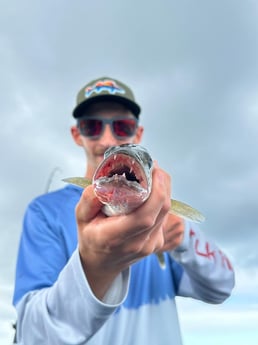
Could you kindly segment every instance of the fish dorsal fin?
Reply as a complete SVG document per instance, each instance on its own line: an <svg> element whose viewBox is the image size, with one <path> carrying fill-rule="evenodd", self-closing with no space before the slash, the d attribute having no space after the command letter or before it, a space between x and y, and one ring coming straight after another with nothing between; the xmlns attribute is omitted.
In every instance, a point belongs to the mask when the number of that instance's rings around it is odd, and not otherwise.
<svg viewBox="0 0 258 345"><path fill-rule="evenodd" d="M62 179L62 181L78 186L83 187L81 188L85 188L93 183L92 182L90 179L87 179L83 177L68 177L70 178L66 178Z"/></svg>
<svg viewBox="0 0 258 345"><path fill-rule="evenodd" d="M201 212L186 204L180 201L179 201L172 199L171 202L171 208L170 212L178 216L189 220L198 223L203 222L205 219Z"/></svg>

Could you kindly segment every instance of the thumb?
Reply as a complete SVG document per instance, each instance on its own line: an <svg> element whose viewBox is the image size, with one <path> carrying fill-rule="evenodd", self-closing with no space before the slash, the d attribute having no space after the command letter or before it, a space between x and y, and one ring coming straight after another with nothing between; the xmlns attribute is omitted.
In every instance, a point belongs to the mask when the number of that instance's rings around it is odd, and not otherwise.
<svg viewBox="0 0 258 345"><path fill-rule="evenodd" d="M103 205L98 199L95 194L94 189L95 188L91 185L84 189L84 190L78 203L76 207L76 218L78 223L81 222L88 222L92 220L100 211Z"/></svg>

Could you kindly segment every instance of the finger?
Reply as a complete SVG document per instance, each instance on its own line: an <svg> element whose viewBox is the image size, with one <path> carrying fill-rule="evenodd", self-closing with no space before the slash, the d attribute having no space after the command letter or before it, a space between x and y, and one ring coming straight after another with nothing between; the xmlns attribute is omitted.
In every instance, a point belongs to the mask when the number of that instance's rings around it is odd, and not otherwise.
<svg viewBox="0 0 258 345"><path fill-rule="evenodd" d="M158 226L149 234L140 234L137 238L137 242L135 237L132 241L127 241L127 245L123 248L123 254L121 257L121 263L127 262L134 262L142 258L154 253L158 252L162 249L164 245L164 241L163 230L162 226Z"/></svg>
<svg viewBox="0 0 258 345"><path fill-rule="evenodd" d="M185 226L184 220L176 216L172 215L169 212L167 219L167 221L164 228L164 235L165 241L164 248L161 250L171 250L180 245L183 240L184 236L184 232Z"/></svg>
<svg viewBox="0 0 258 345"><path fill-rule="evenodd" d="M161 206L160 211L157 213L156 222L157 223L161 222L159 221L164 221L164 217L167 216L168 213L170 209L171 201L171 179L169 175L164 171L161 169L157 167L157 168L153 170L153 183L152 187L153 193L151 193L150 197L150 201L154 203L157 197L154 193L163 191L163 195L161 197Z"/></svg>
<svg viewBox="0 0 258 345"><path fill-rule="evenodd" d="M155 225L159 224L164 221L164 218L167 214L170 208L170 179L169 175L162 170L156 167L153 172L153 178L152 191L148 200L141 207L136 210L134 215L136 219L135 225L137 226L139 223L139 226L146 225L146 228L152 229Z"/></svg>
<svg viewBox="0 0 258 345"><path fill-rule="evenodd" d="M155 169L153 173L153 186L152 191L148 200L141 206L133 212L126 216L118 218L116 222L121 222L119 226L122 226L123 231L122 235L124 239L132 238L141 234L145 232L146 235L152 231L154 227L162 223L170 208L170 179L168 175L160 169Z"/></svg>
<svg viewBox="0 0 258 345"><path fill-rule="evenodd" d="M146 240L142 249L143 254L148 255L154 253L155 253L161 249L164 245L164 236L163 225L161 224L160 226L156 226L152 232L150 234L147 240Z"/></svg>
<svg viewBox="0 0 258 345"><path fill-rule="evenodd" d="M92 185L91 185L84 189L84 190L78 203L76 207L76 214L77 222L88 222L92 220L100 211L103 205L101 203L96 196Z"/></svg>

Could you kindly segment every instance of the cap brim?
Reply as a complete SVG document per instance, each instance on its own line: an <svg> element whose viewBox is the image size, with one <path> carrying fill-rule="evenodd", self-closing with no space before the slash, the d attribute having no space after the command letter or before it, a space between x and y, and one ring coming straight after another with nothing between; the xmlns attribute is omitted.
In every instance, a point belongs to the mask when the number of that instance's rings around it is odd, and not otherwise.
<svg viewBox="0 0 258 345"><path fill-rule="evenodd" d="M78 118L84 115L85 111L91 104L96 103L102 101L111 101L122 104L132 111L132 112L138 119L141 110L140 106L136 103L130 100L123 97L121 97L117 95L98 95L98 96L90 98L91 99L86 100L78 105L74 110L73 112L73 116L74 118Z"/></svg>

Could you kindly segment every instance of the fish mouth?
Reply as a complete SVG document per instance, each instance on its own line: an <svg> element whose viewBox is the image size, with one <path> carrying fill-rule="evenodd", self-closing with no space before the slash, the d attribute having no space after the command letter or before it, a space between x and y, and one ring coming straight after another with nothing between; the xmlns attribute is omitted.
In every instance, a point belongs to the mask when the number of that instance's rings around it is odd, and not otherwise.
<svg viewBox="0 0 258 345"><path fill-rule="evenodd" d="M102 209L103 213L109 216L128 214L145 202L150 194L152 181L151 177L152 163L152 159L146 150L138 145L132 144L123 144L123 145L111 147L105 152L104 159L96 171L93 177L93 184L95 193L100 202L104 205Z"/></svg>
<svg viewBox="0 0 258 345"><path fill-rule="evenodd" d="M133 157L125 153L114 153L105 159L95 173L93 180L95 182L100 179L105 178L107 182L113 182L117 181L122 182L129 182L137 184L141 186L141 188L148 189L149 185L148 179L144 170L141 163L136 157Z"/></svg>

